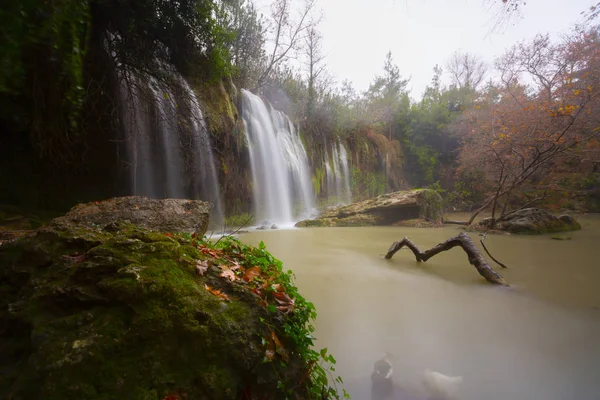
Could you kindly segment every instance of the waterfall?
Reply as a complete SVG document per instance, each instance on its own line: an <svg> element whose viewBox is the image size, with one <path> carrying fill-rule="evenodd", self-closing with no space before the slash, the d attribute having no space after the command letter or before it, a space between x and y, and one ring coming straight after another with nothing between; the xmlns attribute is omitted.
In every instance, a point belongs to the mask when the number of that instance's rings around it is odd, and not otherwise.
<svg viewBox="0 0 600 400"><path fill-rule="evenodd" d="M326 194L328 199L332 198L334 195L337 199L337 194L332 192L332 188L334 187L335 176L333 172L330 164L328 151L325 143L324 148L324 162L326 174Z"/></svg>
<svg viewBox="0 0 600 400"><path fill-rule="evenodd" d="M307 154L299 136L289 118L283 113L274 109L270 104L265 104L261 98L246 90L242 90L242 117L244 122L249 151L253 181L253 188L255 216L258 221L267 220L280 225L289 225L299 218L308 217L315 208L315 201L312 186Z"/></svg>
<svg viewBox="0 0 600 400"><path fill-rule="evenodd" d="M334 145L332 149L333 172L334 174L335 192L337 201L340 202L342 201L342 191L343 181L342 183L343 177L340 168L340 161L338 148Z"/></svg>
<svg viewBox="0 0 600 400"><path fill-rule="evenodd" d="M201 199L212 203L211 223L218 224L223 220L219 187L209 134L198 99L183 77L173 70L168 70L168 83L131 70L119 69L119 90L122 131L122 136L130 173L130 190L131 194L157 198L186 198Z"/></svg>
<svg viewBox="0 0 600 400"><path fill-rule="evenodd" d="M344 189L343 193L341 197L342 201L346 204L352 203L352 196L350 186L350 177L348 161L348 157L346 149L340 141L339 143L339 154L341 169L343 176L343 181Z"/></svg>
<svg viewBox="0 0 600 400"><path fill-rule="evenodd" d="M347 152L341 141L332 146L332 155L331 162L328 155L327 146L325 146L325 163L328 202L335 204L347 204L351 203L350 177L349 173L348 158Z"/></svg>

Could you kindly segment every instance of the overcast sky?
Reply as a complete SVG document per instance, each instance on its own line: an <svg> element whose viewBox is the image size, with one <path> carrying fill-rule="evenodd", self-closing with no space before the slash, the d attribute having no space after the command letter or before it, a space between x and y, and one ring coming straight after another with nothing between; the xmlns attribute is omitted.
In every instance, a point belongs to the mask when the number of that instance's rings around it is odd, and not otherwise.
<svg viewBox="0 0 600 400"><path fill-rule="evenodd" d="M325 17L320 26L328 71L333 75L338 83L346 79L350 80L358 91L365 91L376 74L381 74L386 53L391 50L393 57L403 76L411 78L411 97L419 99L425 87L431 81L434 65L439 64L443 67L450 55L457 49L478 54L490 63L506 49L523 39L533 38L537 33L549 33L556 37L566 32L576 23L581 21L581 12L588 9L597 0L528 0L522 12L522 16L501 28L491 32L494 24L497 20L495 10L484 0L316 0ZM268 15L268 8L261 7L264 13ZM259 4L271 3L266 0L260 0Z"/></svg>

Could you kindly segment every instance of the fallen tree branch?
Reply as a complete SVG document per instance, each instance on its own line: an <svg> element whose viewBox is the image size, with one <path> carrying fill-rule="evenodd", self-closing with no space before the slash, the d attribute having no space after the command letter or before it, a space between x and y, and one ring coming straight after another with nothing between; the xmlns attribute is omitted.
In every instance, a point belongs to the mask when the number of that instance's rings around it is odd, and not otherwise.
<svg viewBox="0 0 600 400"><path fill-rule="evenodd" d="M481 276L492 283L505 286L509 286L502 276L491 268L468 235L462 232L457 236L449 239L422 253L406 236L399 242L394 242L389 249L384 258L391 259L393 255L403 247L406 246L412 251L418 262L424 262L441 252L449 250L454 247L459 246L464 250L468 257L469 263L475 267Z"/></svg>
<svg viewBox="0 0 600 400"><path fill-rule="evenodd" d="M467 221L452 220L448 220L444 219L443 222L445 224L451 224L467 226L469 225L469 222Z"/></svg>
<svg viewBox="0 0 600 400"><path fill-rule="evenodd" d="M503 268L507 268L507 266L493 257L489 251L484 243L484 241L487 235L487 231L485 234L484 232L482 239L480 239L480 242L483 248L491 259Z"/></svg>

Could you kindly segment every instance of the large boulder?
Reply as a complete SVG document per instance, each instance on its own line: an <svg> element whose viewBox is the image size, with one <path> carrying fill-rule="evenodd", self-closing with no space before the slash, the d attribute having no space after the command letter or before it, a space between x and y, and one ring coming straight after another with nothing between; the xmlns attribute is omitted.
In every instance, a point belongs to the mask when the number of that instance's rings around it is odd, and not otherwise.
<svg viewBox="0 0 600 400"><path fill-rule="evenodd" d="M535 208L527 208L515 212L497 220L493 229L519 234L538 234L569 231L581 229L581 225L571 216L567 215L563 215L556 217L546 210ZM478 228L487 229L491 227L492 218L484 218L478 224Z"/></svg>
<svg viewBox="0 0 600 400"><path fill-rule="evenodd" d="M115 222L128 221L133 225L161 232L180 232L195 233L200 236L204 235L208 226L210 210L210 203L198 200L176 199L152 199L145 197L130 196L113 198L101 201L79 204L74 207L65 215L53 220L53 224L64 225L73 225L89 227L103 227Z"/></svg>
<svg viewBox="0 0 600 400"><path fill-rule="evenodd" d="M442 225L442 198L437 192L427 189L416 189L418 190L400 191L381 195L375 198L350 204L350 205L325 210L318 218L298 222L295 226L302 227L333 226L360 226L383 225L401 225L403 221L412 221L419 219L427 221L429 225Z"/></svg>
<svg viewBox="0 0 600 400"><path fill-rule="evenodd" d="M52 224L22 238L5 243L0 248L0 398L44 400L84 399L107 400L117 399L140 400L182 399L193 400L256 398L312 398L307 392L314 361L309 360L311 340L306 322L313 317L314 309L299 295L281 266L264 248L250 248L230 238L222 239L218 247L188 234L159 233L116 221L103 229L64 224ZM320 393L322 384L312 386Z"/></svg>

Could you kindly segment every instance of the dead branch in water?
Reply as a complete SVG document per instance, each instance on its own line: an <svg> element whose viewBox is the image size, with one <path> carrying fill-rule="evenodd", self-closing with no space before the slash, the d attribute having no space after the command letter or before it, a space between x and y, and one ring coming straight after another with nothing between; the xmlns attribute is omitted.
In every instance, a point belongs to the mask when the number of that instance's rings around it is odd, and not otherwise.
<svg viewBox="0 0 600 400"><path fill-rule="evenodd" d="M469 225L469 222L465 221L452 220L448 220L444 219L443 222L445 224L451 224L467 226Z"/></svg>
<svg viewBox="0 0 600 400"><path fill-rule="evenodd" d="M424 262L441 252L449 250L454 247L459 246L464 250L468 257L469 263L475 267L481 276L492 283L507 286L509 286L502 276L491 268L468 235L462 232L457 236L449 239L422 253L416 245L411 242L407 237L398 242L393 243L385 256L386 259L391 259L393 255L403 247L406 246L412 251L418 262Z"/></svg>
<svg viewBox="0 0 600 400"><path fill-rule="evenodd" d="M488 249L487 248L484 242L486 238L487 234L487 233L488 232L484 233L482 239L480 239L480 242L483 248L491 259L503 268L507 268L507 266L492 256Z"/></svg>

